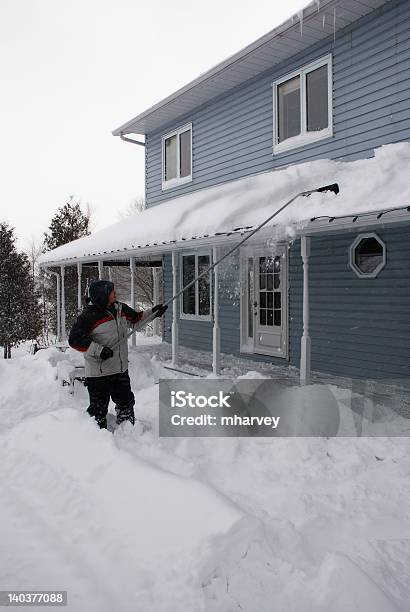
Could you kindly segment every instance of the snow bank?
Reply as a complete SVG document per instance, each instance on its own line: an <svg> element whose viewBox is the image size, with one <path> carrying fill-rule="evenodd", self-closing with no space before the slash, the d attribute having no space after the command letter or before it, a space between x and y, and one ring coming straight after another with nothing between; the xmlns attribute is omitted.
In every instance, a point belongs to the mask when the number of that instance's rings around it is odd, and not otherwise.
<svg viewBox="0 0 410 612"><path fill-rule="evenodd" d="M236 228L253 227L261 223L293 196L302 191L316 188L335 182L339 184L340 192L337 196L329 193L317 193L297 201L282 213L273 223L288 226L303 223L316 216L325 215L337 216L410 205L410 184L407 177L410 169L410 142L382 146L377 149L373 158L349 162L321 160L290 166L285 169L259 174L169 200L163 204L149 208L142 213L106 228L92 235L67 244L45 254L39 259L42 264L73 258L119 251L196 237L231 231Z"/></svg>
<svg viewBox="0 0 410 612"><path fill-rule="evenodd" d="M23 354L16 359L8 360L0 359L0 405L1 409L0 432L18 423L25 418L53 410L60 405L73 405L71 398L61 386L55 384L57 377L57 363L64 363L67 359L63 353L54 348L40 351L34 356Z"/></svg>
<svg viewBox="0 0 410 612"><path fill-rule="evenodd" d="M233 527L230 533L215 543L214 555L207 569L208 573L203 580L204 593L207 598L206 612L218 612L222 610L242 610L264 612L280 611L293 612L352 612L356 610L363 612L399 612L401 608L397 606L371 578L355 563L345 555L338 553L329 553L318 566L314 564L302 568L284 560L278 550L277 525L268 527L261 522L246 518ZM289 546L303 547L303 543L295 532L291 532L292 537L285 543Z"/></svg>
<svg viewBox="0 0 410 612"><path fill-rule="evenodd" d="M0 505L0 537L2 544L0 588L25 589L64 589L68 591L69 609L78 612L92 610L107 611L150 610L198 609L198 565L204 543L212 535L225 533L242 515L237 509L212 489L196 481L171 474L119 450L114 437L108 431L100 431L84 411L84 406L74 408L74 400L60 387L51 374L49 357L55 356L53 351L44 351L42 358L10 360L8 370L9 378L7 402L19 407L20 422L0 436L0 486L2 493ZM20 406L18 373L22 364L26 385L41 395L29 394ZM37 403L48 413L35 416ZM148 378L141 369L141 387ZM49 386L45 393L43 371ZM42 395L50 398L46 408Z"/></svg>
<svg viewBox="0 0 410 612"><path fill-rule="evenodd" d="M0 363L1 414L9 426L0 436L0 536L2 544L0 588L68 589L71 611L84 612L89 610L163 612L179 610L197 612L294 612L407 611L410 597L410 442L408 438L255 439L233 438L158 439L155 428L158 406L158 388L154 383L160 364L132 350L130 369L135 391L137 416L153 421L154 429L143 433L140 427L118 429L114 436L98 429L85 412L87 397L80 386L74 399L56 381L57 366L72 356L50 350ZM241 374L252 382L258 373ZM344 399L343 390L334 389L335 396Z"/></svg>
<svg viewBox="0 0 410 612"><path fill-rule="evenodd" d="M224 536L214 541L207 559L202 568L202 580L207 612L241 609L253 612L321 612L381 611L406 610L410 594L410 542L409 479L410 467L408 439L275 439L158 439L147 433L133 444L127 439L128 450L160 466L190 475L213 487L241 508L245 516Z"/></svg>

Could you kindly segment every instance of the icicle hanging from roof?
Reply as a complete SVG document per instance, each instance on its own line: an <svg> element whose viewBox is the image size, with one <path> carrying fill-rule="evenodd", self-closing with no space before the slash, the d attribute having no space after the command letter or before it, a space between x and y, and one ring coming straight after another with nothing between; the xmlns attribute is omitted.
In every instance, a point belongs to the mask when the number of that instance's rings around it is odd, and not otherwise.
<svg viewBox="0 0 410 612"><path fill-rule="evenodd" d="M300 23L300 33L302 37L303 35L303 9L299 11L297 13Z"/></svg>

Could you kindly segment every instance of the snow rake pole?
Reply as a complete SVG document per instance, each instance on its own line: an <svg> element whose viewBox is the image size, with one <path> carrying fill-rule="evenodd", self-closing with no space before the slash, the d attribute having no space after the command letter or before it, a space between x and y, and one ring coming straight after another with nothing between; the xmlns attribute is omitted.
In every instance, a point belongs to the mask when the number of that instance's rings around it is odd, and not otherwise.
<svg viewBox="0 0 410 612"><path fill-rule="evenodd" d="M247 235L237 244L233 247L219 259L202 272L186 285L180 291L165 302L163 306L167 306L173 302L200 279L211 272L214 268L238 249L247 241L297 199L302 196L308 196L316 192L325 192L330 191L337 195L339 192L339 187L337 183L331 184L314 189L303 191L294 196L258 226ZM134 326L127 336L127 339L136 332L141 330L149 323L154 320L155 316L151 314L142 321ZM120 343L118 342L113 348L115 348Z"/></svg>

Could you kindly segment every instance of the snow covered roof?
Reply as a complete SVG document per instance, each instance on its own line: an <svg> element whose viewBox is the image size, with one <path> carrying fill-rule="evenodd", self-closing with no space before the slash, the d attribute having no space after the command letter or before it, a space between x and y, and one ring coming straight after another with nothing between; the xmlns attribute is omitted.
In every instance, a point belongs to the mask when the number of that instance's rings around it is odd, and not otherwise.
<svg viewBox="0 0 410 612"><path fill-rule="evenodd" d="M176 247L182 247L192 240L214 240L218 237L244 233L256 227L297 193L335 182L339 183L340 193L315 193L308 197L299 198L273 221L271 225L280 226L289 237L295 235L295 230L308 226L312 218L356 216L363 213L410 206L410 142L382 146L375 150L375 157L350 162L327 160L320 160L290 166L285 169L262 173L171 199L99 231L45 253L40 259L40 265L73 264L77 261L120 258L129 255L141 256L168 251Z"/></svg>
<svg viewBox="0 0 410 612"><path fill-rule="evenodd" d="M386 3L386 0L314 0L303 9L272 30L243 49L201 75L185 86L113 131L113 135L136 133L137 134L147 134L175 120L212 99L225 93L233 88L275 66L342 29Z"/></svg>

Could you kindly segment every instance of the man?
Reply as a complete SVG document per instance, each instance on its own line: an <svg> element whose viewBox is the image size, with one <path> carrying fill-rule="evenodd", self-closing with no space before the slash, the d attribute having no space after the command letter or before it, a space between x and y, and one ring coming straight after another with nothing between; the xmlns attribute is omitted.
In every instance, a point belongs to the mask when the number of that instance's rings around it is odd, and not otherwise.
<svg viewBox="0 0 410 612"><path fill-rule="evenodd" d="M128 420L133 426L135 422L134 409L134 394L132 393L128 371L128 348L127 335L129 329L152 314L156 317L163 315L167 308L160 303L147 311L136 312L127 305L117 301L113 283L105 280L91 282L89 289L89 301L71 329L69 337L69 346L84 353L86 384L89 393L90 403L87 411L97 422L100 428L107 428L107 416L110 397L116 405L117 425Z"/></svg>

